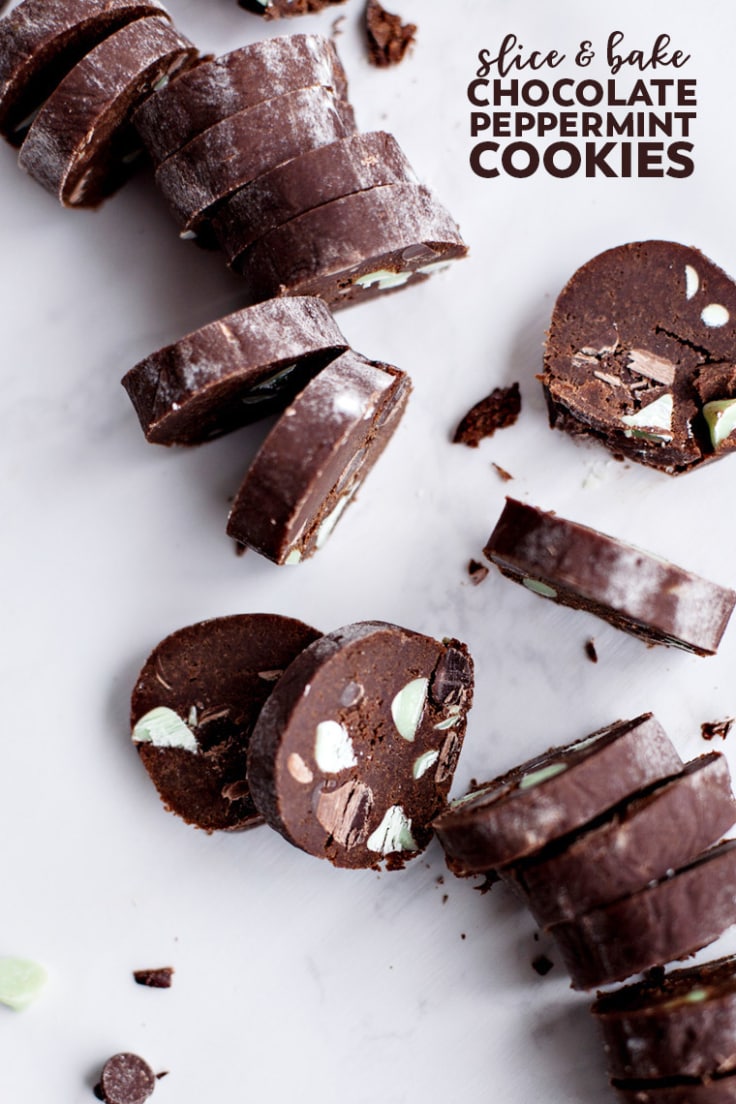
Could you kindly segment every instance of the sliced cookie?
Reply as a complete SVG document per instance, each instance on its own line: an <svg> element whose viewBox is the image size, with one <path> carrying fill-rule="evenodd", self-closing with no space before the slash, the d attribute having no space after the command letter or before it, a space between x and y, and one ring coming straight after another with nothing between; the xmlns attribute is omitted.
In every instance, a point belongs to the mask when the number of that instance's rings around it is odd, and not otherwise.
<svg viewBox="0 0 736 1104"><path fill-rule="evenodd" d="M305 153L278 166L235 193L221 205L212 221L213 231L231 266L238 272L243 268L242 256L252 243L275 228L315 208L339 198L382 185L419 182L393 136L382 131L366 134L356 134Z"/></svg>
<svg viewBox="0 0 736 1104"><path fill-rule="evenodd" d="M139 675L131 699L132 739L164 805L186 821L207 831L245 829L261 821L246 784L246 751L258 714L284 669L321 634L298 620L277 615L253 614L218 618L188 626L166 637L152 652Z"/></svg>
<svg viewBox="0 0 736 1104"><path fill-rule="evenodd" d="M623 980L642 971L684 958L712 942L736 921L736 844L736 840L724 842L706 852L691 863L672 872L666 877L633 894L568 921L557 923L549 928L562 955L575 989L589 989Z"/></svg>
<svg viewBox="0 0 736 1104"><path fill-rule="evenodd" d="M19 156L19 165L66 206L96 207L125 181L140 145L130 123L132 112L157 84L193 62L197 56L197 49L163 17L146 17L138 20L111 35L82 59L62 81L38 113L25 138Z"/></svg>
<svg viewBox="0 0 736 1104"><path fill-rule="evenodd" d="M687 571L655 555L600 532L509 498L483 552L504 576L557 603L593 613L617 627L650 643L676 646L703 656L715 654L736 602L736 593Z"/></svg>
<svg viewBox="0 0 736 1104"><path fill-rule="evenodd" d="M586 434L599 440L618 456L625 456L675 475L734 448L736 423L736 284L698 250L671 242L649 241L623 245L597 256L576 272L557 300L548 334L542 378L551 424L575 435ZM710 407L712 402L727 402L726 408Z"/></svg>
<svg viewBox="0 0 736 1104"><path fill-rule="evenodd" d="M260 15L267 20L316 13L336 5L345 3L345 0L238 0L239 5L247 11Z"/></svg>
<svg viewBox="0 0 736 1104"><path fill-rule="evenodd" d="M321 85L313 85L258 103L226 118L198 135L160 165L156 172L156 180L184 234L195 234L214 213L214 209L231 194L280 163L315 147L328 144L355 132L355 123L351 106Z"/></svg>
<svg viewBox="0 0 736 1104"><path fill-rule="evenodd" d="M548 750L453 802L433 823L453 871L459 874L480 873L506 866L534 853L618 804L629 794L679 771L683 763L658 721L649 713L629 721L620 721L572 744Z"/></svg>
<svg viewBox="0 0 736 1104"><path fill-rule="evenodd" d="M22 0L0 23L0 133L14 145L20 145L34 114L72 68L89 52L114 31L143 16L167 14L158 0Z"/></svg>
<svg viewBox="0 0 736 1104"><path fill-rule="evenodd" d="M312 376L348 347L327 306L313 297L290 300L270 300L236 312L194 332L143 359L124 376L122 382L134 406L148 441L166 445L193 445L212 439L283 407Z"/></svg>
<svg viewBox="0 0 736 1104"><path fill-rule="evenodd" d="M239 264L252 299L304 294L319 295L335 309L426 278L429 273L468 252L456 224L428 189L410 184L377 187L327 203L272 230L250 247Z"/></svg>
<svg viewBox="0 0 736 1104"><path fill-rule="evenodd" d="M473 684L472 663L464 645L452 640L441 642L394 625L378 622L352 625L327 635L305 650L286 671L263 710L252 737L248 759L248 778L254 802L269 824L297 846L340 867L398 867L425 848L431 835L430 822L445 802L464 735Z"/></svg>
<svg viewBox="0 0 736 1104"><path fill-rule="evenodd" d="M347 101L347 79L333 43L323 36L296 34L250 44L220 57L205 61L154 93L136 112L133 121L155 165L159 165L198 135L228 117L256 104L299 89L320 85L334 92L337 98Z"/></svg>
<svg viewBox="0 0 736 1104"><path fill-rule="evenodd" d="M313 378L276 423L258 452L233 503L227 527L227 534L279 564L300 562L322 547L395 431L406 406L411 388L407 375L391 366L370 361L349 350Z"/></svg>
<svg viewBox="0 0 736 1104"><path fill-rule="evenodd" d="M723 837L736 821L736 808L727 761L721 754L709 754L692 761L676 776L630 798L571 839L565 839L531 859L501 872L523 898L541 928L576 916L636 891L690 860Z"/></svg>
<svg viewBox="0 0 736 1104"><path fill-rule="evenodd" d="M736 956L729 956L715 961L671 972L662 979L650 979L600 995L590 1009L602 1033L610 1077L622 1080L658 1080L671 1077L703 1078L736 1069Z"/></svg>

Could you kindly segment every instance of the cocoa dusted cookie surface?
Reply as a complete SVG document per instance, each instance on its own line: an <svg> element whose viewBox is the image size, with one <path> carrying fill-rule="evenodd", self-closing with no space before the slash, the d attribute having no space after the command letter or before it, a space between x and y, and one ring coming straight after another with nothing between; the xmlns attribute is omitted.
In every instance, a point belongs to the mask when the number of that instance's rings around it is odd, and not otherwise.
<svg viewBox="0 0 736 1104"><path fill-rule="evenodd" d="M114 31L142 17L153 15L167 16L158 0L23 0L0 23L0 133L14 145L20 145L35 112L71 69L89 52Z"/></svg>
<svg viewBox="0 0 736 1104"><path fill-rule="evenodd" d="M646 241L619 246L594 258L575 273L557 300L549 329L542 377L551 425L575 435L587 435L599 440L618 456L624 456L675 475L736 449L736 284L699 250L667 241Z"/></svg>
<svg viewBox="0 0 736 1104"><path fill-rule="evenodd" d="M192 139L226 118L256 104L302 88L320 85L333 92L338 99L347 101L347 78L334 46L330 40L322 36L306 34L294 34L251 44L219 57L207 60L155 92L137 111L133 120L155 165L159 165Z"/></svg>
<svg viewBox="0 0 736 1104"><path fill-rule="evenodd" d="M668 973L663 979L647 980L600 995L591 1010L602 1034L610 1076L614 1079L648 1081L675 1077L707 1078L736 1069L736 956L727 957Z"/></svg>
<svg viewBox="0 0 736 1104"><path fill-rule="evenodd" d="M281 164L235 193L221 205L212 221L214 233L231 266L238 272L243 268L243 256L250 245L273 229L333 200L378 186L399 183L419 183L394 137L384 131L365 134L356 134L310 151Z"/></svg>
<svg viewBox="0 0 736 1104"><path fill-rule="evenodd" d="M239 5L246 10L259 15L268 20L317 13L327 8L345 3L345 0L238 0Z"/></svg>
<svg viewBox="0 0 736 1104"><path fill-rule="evenodd" d="M240 543L253 548L278 564L295 564L317 552L326 541L392 436L404 412L412 386L406 374L395 368L368 360L350 350L328 365L304 388L274 426L254 460L235 499L226 532Z"/></svg>
<svg viewBox="0 0 736 1104"><path fill-rule="evenodd" d="M130 173L130 164L140 150L140 143L129 121L134 109L155 85L195 61L197 49L162 16L139 19L111 35L82 59L68 74L39 111L26 136L19 155L19 165L66 206L95 207L123 183Z"/></svg>
<svg viewBox="0 0 736 1104"><path fill-rule="evenodd" d="M441 642L391 624L370 622L352 625L325 636L305 650L287 670L263 709L252 738L248 759L248 777L254 801L268 823L298 847L339 867L399 867L425 848L431 835L430 822L445 802L465 732L466 715L472 701L473 667L465 645L453 640Z"/></svg>
<svg viewBox="0 0 736 1104"><path fill-rule="evenodd" d="M196 234L214 213L217 206L231 194L282 162L314 148L331 143L356 131L352 107L321 84L295 90L246 108L203 131L160 165L156 172L156 180L183 232Z"/></svg>
<svg viewBox="0 0 736 1104"><path fill-rule="evenodd" d="M483 552L504 576L557 603L590 612L649 643L676 646L703 656L716 653L736 602L736 593L702 578L659 557L600 532L509 498Z"/></svg>
<svg viewBox="0 0 736 1104"><path fill-rule="evenodd" d="M165 806L187 822L207 831L243 829L262 822L251 798L246 780L246 752L259 712L284 670L320 633L296 619L266 614L247 614L219 618L191 625L171 634L154 649L140 673L131 698L131 721L133 742Z"/></svg>
<svg viewBox="0 0 736 1104"><path fill-rule="evenodd" d="M285 406L295 393L319 370L347 349L347 343L325 303L313 298L266 301L224 317L149 355L126 373L121 381L133 404L148 441L165 445L195 445L216 437Z"/></svg>
<svg viewBox="0 0 736 1104"><path fill-rule="evenodd" d="M629 794L681 770L683 762L661 726L650 713L632 720L620 721L572 744L550 749L454 801L433 823L452 870L459 874L483 873L506 866L536 852L618 804Z"/></svg>
<svg viewBox="0 0 736 1104"><path fill-rule="evenodd" d="M710 849L691 863L637 892L571 920L556 923L550 929L576 989L590 989L620 981L645 970L687 957L716 939L736 921L736 840L730 840Z"/></svg>
<svg viewBox="0 0 736 1104"><path fill-rule="evenodd" d="M696 858L700 852L720 840L736 821L736 809L727 762L722 755L710 753L686 765L682 771L644 791L638 791L600 819L582 828L576 835L559 840L527 862L520 862L502 873L522 897L540 926L546 927L561 920L571 918L636 891L672 870Z"/></svg>
<svg viewBox="0 0 736 1104"><path fill-rule="evenodd" d="M335 309L427 278L430 273L467 253L458 226L430 190L410 183L376 187L329 202L283 224L257 240L243 256L239 266L253 300L282 295L314 295L322 297Z"/></svg>

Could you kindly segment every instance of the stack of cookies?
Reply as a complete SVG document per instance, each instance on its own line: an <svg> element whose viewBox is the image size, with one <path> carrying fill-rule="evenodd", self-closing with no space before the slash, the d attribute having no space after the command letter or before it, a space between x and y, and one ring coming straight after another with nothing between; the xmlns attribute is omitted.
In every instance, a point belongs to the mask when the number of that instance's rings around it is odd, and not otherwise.
<svg viewBox="0 0 736 1104"><path fill-rule="evenodd" d="M717 842L736 820L736 803L725 757L711 752L685 765L651 713L631 721L619 722L579 742L547 752L453 803L433 822L454 872L461 875L493 871L524 900L539 925L554 938L576 989L590 990L686 957L717 939L736 919L736 841ZM711 1086L736 1055L736 1021L733 1017L733 965L672 974L672 980L632 987L602 996L593 1008L604 1030L613 1083L623 1101L647 1104L736 1099ZM693 1032L703 1035L714 1018L721 1024L721 1035L694 1058Z"/></svg>
<svg viewBox="0 0 736 1104"><path fill-rule="evenodd" d="M358 134L348 97L345 75L332 43L319 36L299 34L258 43L202 63L149 98L135 115L135 124L154 162L157 182L179 224L181 235L222 248L231 267L245 278L251 302L282 295L319 295L335 307L423 279L436 268L468 252L455 223L430 190L420 184L393 137L383 132Z"/></svg>

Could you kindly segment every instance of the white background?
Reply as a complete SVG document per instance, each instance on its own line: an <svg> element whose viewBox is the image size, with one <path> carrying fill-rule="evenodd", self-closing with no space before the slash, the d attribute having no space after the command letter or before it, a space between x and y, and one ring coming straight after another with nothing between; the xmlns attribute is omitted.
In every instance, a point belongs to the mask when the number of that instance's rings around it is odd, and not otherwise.
<svg viewBox="0 0 736 1104"><path fill-rule="evenodd" d="M220 259L179 241L173 222L145 175L95 213L66 211L17 169L11 148L0 149L2 338L2 704L0 953L38 958L51 974L45 995L23 1014L0 1007L0 1096L17 1104L85 1104L106 1057L130 1049L171 1074L156 1087L156 1104L415 1102L602 1104L611 1097L585 996L572 993L548 941L501 888L485 896L447 874L437 842L401 874L345 873L298 852L269 830L208 837L164 813L129 741L127 714L131 686L150 649L169 631L205 617L256 610L291 614L327 631L359 619L382 619L467 641L477 662L476 703L453 792L610 721L652 708L687 758L704 752L700 722L736 714L736 625L714 659L648 648L583 614L560 609L491 574L478 588L468 582L466 562L479 555L508 493L633 541L725 584L736 585L733 508L736 459L676 479L612 461L604 450L549 431L539 382L543 337L555 297L574 269L607 246L653 236L695 245L736 274L734 102L731 54L736 18L732 2L621 1L608 13L586 1L401 0L401 14L421 25L415 53L396 71L376 71L365 62L357 0L322 16L266 25L228 0L169 0L176 22L205 51L222 53L266 34L329 29L337 13L346 15L339 44L360 128L393 130L418 172L451 209L471 247L471 257L422 286L343 313L338 320L356 349L409 371L416 390L399 433L322 553L298 568L277 568L252 553L238 559L224 531L227 509L264 429L249 429L193 451L169 451L146 444L118 379L143 355L240 305L243 293ZM478 55L513 30L527 46L571 52L587 37L598 47L614 29L645 50L662 31L693 56L684 74L699 81L695 176L687 180L479 179L470 173L467 89ZM518 424L473 450L448 443L459 417L492 386L520 381L524 407ZM131 970L163 965L177 969L169 992L134 985ZM529 963L543 949L556 961L552 974L540 979ZM592 636L600 658L593 666L582 650ZM515 476L503 485L492 460Z"/></svg>

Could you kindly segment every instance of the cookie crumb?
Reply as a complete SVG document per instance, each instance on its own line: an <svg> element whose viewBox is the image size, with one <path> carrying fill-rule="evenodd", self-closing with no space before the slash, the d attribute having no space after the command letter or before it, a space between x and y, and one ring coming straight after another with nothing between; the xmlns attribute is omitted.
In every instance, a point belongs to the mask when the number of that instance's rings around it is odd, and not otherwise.
<svg viewBox="0 0 736 1104"><path fill-rule="evenodd" d="M174 967L162 967L164 968L146 969L133 971L133 975L135 982L139 985L154 988L170 988L172 983L172 978L174 971Z"/></svg>
<svg viewBox="0 0 736 1104"><path fill-rule="evenodd" d="M344 33L343 26L346 20L346 15L341 15L334 19L331 25L331 37L333 40Z"/></svg>
<svg viewBox="0 0 736 1104"><path fill-rule="evenodd" d="M505 469L498 464L492 461L492 466L496 472L503 482L511 481L514 477Z"/></svg>
<svg viewBox="0 0 736 1104"><path fill-rule="evenodd" d="M537 974L541 976L545 976L553 969L554 963L548 956L544 954L537 955L530 964Z"/></svg>
<svg viewBox="0 0 736 1104"><path fill-rule="evenodd" d="M478 561L474 559L470 559L467 568L468 574L473 585L478 585L489 575L489 568Z"/></svg>
<svg viewBox="0 0 736 1104"><path fill-rule="evenodd" d="M591 637L590 639L586 640L584 648L587 658L593 663L598 663L598 656L594 641Z"/></svg>
<svg viewBox="0 0 736 1104"><path fill-rule="evenodd" d="M464 416L458 426L453 437L453 443L461 443L476 449L482 439L492 436L497 430L509 427L516 423L521 410L521 399L518 382L506 388L496 388L487 396L474 405Z"/></svg>
<svg viewBox="0 0 736 1104"><path fill-rule="evenodd" d="M235 553L237 557L242 557L248 550L248 546L244 544L237 540L234 540Z"/></svg>
<svg viewBox="0 0 736 1104"><path fill-rule="evenodd" d="M446 893L442 895L441 901L442 905L445 905L449 899L449 895Z"/></svg>
<svg viewBox="0 0 736 1104"><path fill-rule="evenodd" d="M709 741L717 736L725 740L729 733L734 723L735 718L727 718L719 721L705 722L701 723L701 735L703 739Z"/></svg>
<svg viewBox="0 0 736 1104"><path fill-rule="evenodd" d="M365 11L365 26L368 42L368 50L369 62L378 67L386 67L400 63L410 47L414 44L418 27L412 23L403 24L400 16L387 12L377 0L368 0Z"/></svg>

